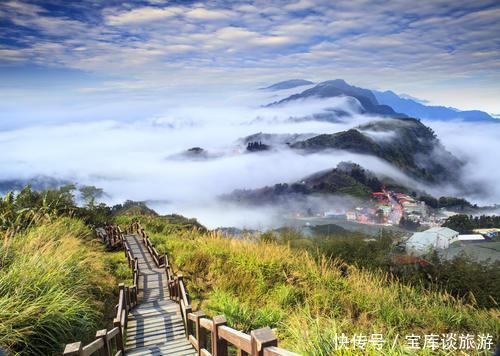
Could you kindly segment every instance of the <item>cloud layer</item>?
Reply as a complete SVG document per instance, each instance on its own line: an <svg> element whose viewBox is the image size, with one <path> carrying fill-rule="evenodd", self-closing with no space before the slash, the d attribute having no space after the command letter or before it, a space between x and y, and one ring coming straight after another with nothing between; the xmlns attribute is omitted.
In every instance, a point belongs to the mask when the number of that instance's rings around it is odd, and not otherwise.
<svg viewBox="0 0 500 356"><path fill-rule="evenodd" d="M294 91L289 89L278 94L261 91L241 93L232 97L202 102L181 96L171 99L177 104L164 111L163 115L144 120L119 121L115 120L85 121L74 123L61 122L43 126L32 125L0 132L0 145L3 151L0 157L0 180L45 176L102 187L108 195L107 203L120 203L127 199L148 201L162 213L175 212L197 217L208 226L233 225L252 228L267 227L276 222L273 209L240 209L217 201L217 197L237 189L252 189L284 182L293 182L316 172L333 168L341 161L353 161L378 174L392 177L407 185L426 190L438 196L458 193L451 187L426 187L412 180L387 163L376 158L343 152L329 152L305 155L283 147L261 153L247 153L243 142L239 139L259 132L281 134L335 133L378 118L355 114L342 122L295 121L290 119L321 113L330 108L347 109L349 104L346 100L337 98L324 100L312 99L277 107L263 107L256 104L278 100ZM452 122L447 124L430 122L449 150L468 161L466 180L472 186L488 187L488 196L469 196L482 204L500 202L500 191L491 170L496 152L492 147L499 146L500 125ZM210 159L191 159L181 154L191 147L201 147L209 153ZM387 140L392 138L369 133L378 139ZM462 132L469 132L464 139Z"/></svg>
<svg viewBox="0 0 500 356"><path fill-rule="evenodd" d="M228 85L236 81L240 84L256 85L297 76L315 80L341 77L359 85L400 91L438 103L463 108L476 108L495 113L500 112L497 99L500 91L500 30L498 25L500 6L496 0L466 1L438 1L409 3L403 0L390 2L306 0L294 1L267 0L241 1L179 2L175 1L99 2L88 0L76 2L8 0L0 5L0 61L4 72L15 66L40 66L44 68L68 68L106 76L90 82L75 82L71 90L80 91L162 91L174 85ZM10 87L21 83L7 82Z"/></svg>

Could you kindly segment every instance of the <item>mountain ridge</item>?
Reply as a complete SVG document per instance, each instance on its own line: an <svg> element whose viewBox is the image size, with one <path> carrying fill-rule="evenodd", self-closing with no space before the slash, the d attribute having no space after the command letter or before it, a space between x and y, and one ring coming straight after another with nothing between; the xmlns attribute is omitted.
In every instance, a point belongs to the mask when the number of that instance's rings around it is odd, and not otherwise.
<svg viewBox="0 0 500 356"><path fill-rule="evenodd" d="M406 115L396 112L389 106L379 104L374 94L370 90L350 85L342 79L336 79L319 83L313 87L305 90L300 93L294 94L276 102L266 105L269 107L282 105L294 101L314 97L321 98L344 97L354 97L361 105L363 113L367 113L393 117L405 117Z"/></svg>
<svg viewBox="0 0 500 356"><path fill-rule="evenodd" d="M276 102L271 103L266 106L281 105L291 101L313 97L325 98L343 96L353 97L358 100L366 113L375 114L392 117L414 117L422 119L435 120L454 120L475 121L500 122L500 120L495 118L486 112L479 110L459 110L454 108L437 105L427 105L422 101L404 94L399 95L390 90L384 91L373 90L352 85L341 79L322 81L311 88L289 96ZM311 85L315 83L301 79L294 79L273 84L263 89L277 90L288 89L305 85ZM302 82L305 84L297 84Z"/></svg>
<svg viewBox="0 0 500 356"><path fill-rule="evenodd" d="M267 87L261 88L261 90L281 90L290 89L301 86L310 85L315 84L312 82L307 80L301 79L289 79L291 80L282 81L271 85Z"/></svg>
<svg viewBox="0 0 500 356"><path fill-rule="evenodd" d="M339 149L361 154L366 154L378 157L403 170L406 174L428 182L435 183L453 180L454 175L464 164L446 150L432 130L423 124L418 119L408 118L389 118L391 119L378 120L343 131L331 134L321 134L305 140L294 143L289 147L314 152L332 149Z"/></svg>
<svg viewBox="0 0 500 356"><path fill-rule="evenodd" d="M444 120L461 119L467 121L483 121L500 122L500 120L494 118L486 112L479 110L466 110L464 111L453 108L441 106L426 105L413 99L399 95L389 90L383 92L372 90L372 92L379 102L390 106L394 109L413 117L418 117L422 119L437 120Z"/></svg>

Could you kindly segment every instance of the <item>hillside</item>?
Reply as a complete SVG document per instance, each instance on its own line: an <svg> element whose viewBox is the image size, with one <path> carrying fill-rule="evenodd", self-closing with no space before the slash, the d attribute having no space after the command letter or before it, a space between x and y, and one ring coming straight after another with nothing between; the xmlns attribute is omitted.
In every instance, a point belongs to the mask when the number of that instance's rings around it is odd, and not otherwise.
<svg viewBox="0 0 500 356"><path fill-rule="evenodd" d="M123 273L127 268L122 253L105 252L103 246L93 240L93 232L79 219L60 217L50 221L40 222L28 230L7 236L5 232L0 233L3 241L0 248L0 355L4 349L8 354L39 355L61 354L64 344L77 339L88 341L94 337L97 329L110 326L113 307L112 301L116 300L116 285L127 278Z"/></svg>
<svg viewBox="0 0 500 356"><path fill-rule="evenodd" d="M375 175L356 164L342 162L336 168L317 173L292 183L281 183L253 190L237 190L223 198L248 204L279 204L291 201L297 202L302 200L311 195L317 195L326 196L334 194L344 194L363 199L369 198L372 192L378 191L382 188L383 184Z"/></svg>
<svg viewBox="0 0 500 356"><path fill-rule="evenodd" d="M282 230L278 239L269 233L236 239L206 230L197 220L174 214L161 216L141 204L129 202L112 208L102 205L77 208L67 188L44 192L35 192L25 189L0 201L1 230L3 243L0 248L0 347L12 354L43 355L60 353L64 344L75 340L90 341L98 329L109 325L116 298L116 283L131 278L122 252L108 252L95 240L89 226L105 219L119 223L124 229L134 221L141 221L160 254L168 252L175 271L183 273L195 308L201 308L211 316L224 314L230 326L247 332L263 326L275 327L282 347L309 355L328 355L336 353L331 340L335 333L356 334L383 334L385 339L393 341L397 335L456 332L461 333L490 333L496 340L499 334L498 311L467 304L433 288L403 284L376 270L362 269L333 258L340 256L357 264L356 258L363 256L367 267L377 261L382 262L389 240L363 247L365 237L352 235L341 229L328 229L328 236L306 239L292 231ZM320 181L351 185L353 180L362 186L376 184L369 173L352 164L343 164L334 171L310 177L303 185L313 187ZM409 351L400 339L393 347L390 342L382 346L384 354L400 354ZM330 242L325 254L313 244L328 238ZM339 237L349 244L348 252L334 243Z"/></svg>
<svg viewBox="0 0 500 356"><path fill-rule="evenodd" d="M313 152L335 149L345 150L356 153L372 155L382 159L401 169L410 176L434 183L445 181L453 181L459 172L462 163L444 148L431 129L422 124L419 120L410 118L398 119L390 119L374 121L349 130L333 134L324 134L293 143L290 147Z"/></svg>
<svg viewBox="0 0 500 356"><path fill-rule="evenodd" d="M246 331L265 326L275 328L281 342L282 347L308 355L325 355L340 354L333 341L335 334L382 334L387 341L379 352L372 348L369 354L399 355L412 353L405 345L405 338L400 338L392 345L397 335L441 333L489 333L498 338L500 327L496 310L480 310L465 304L441 292L431 291L402 284L384 274L362 270L337 260L333 261L321 257L315 258L301 248L295 249L286 244L245 239L236 240L212 233L205 234L190 230L167 234L150 232L150 236L159 252L168 252L175 270L183 273L194 306L203 310L210 316L224 314L230 326ZM146 230L150 231L162 223L153 218L148 220L139 218Z"/></svg>

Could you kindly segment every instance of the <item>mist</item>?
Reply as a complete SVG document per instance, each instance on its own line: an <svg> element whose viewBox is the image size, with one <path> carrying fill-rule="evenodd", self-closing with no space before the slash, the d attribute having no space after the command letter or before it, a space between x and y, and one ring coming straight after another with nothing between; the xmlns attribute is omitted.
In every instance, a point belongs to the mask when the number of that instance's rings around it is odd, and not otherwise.
<svg viewBox="0 0 500 356"><path fill-rule="evenodd" d="M428 126L432 128L446 148L465 163L461 179L464 185L468 187L469 192L464 194L457 191L453 192L480 205L491 205L500 203L500 188L498 176L498 164L500 157L500 123L480 122L448 121L422 121Z"/></svg>
<svg viewBox="0 0 500 356"><path fill-rule="evenodd" d="M374 157L338 151L333 151L307 155L278 146L267 152L247 153L241 138L260 132L274 134L313 134L336 133L379 118L361 114L356 104L345 98L311 99L280 105L267 106L307 87L276 92L261 90L234 91L206 96L182 93L169 97L168 104L161 105L157 102L138 119L116 117L104 120L99 116L82 119L77 115L67 120L60 120L42 126L30 121L14 127L11 122L0 127L1 166L0 180L27 179L37 176L47 176L84 185L94 185L104 189L107 194L103 201L109 204L120 203L128 199L146 202L159 213L177 213L196 218L207 227L232 226L255 229L274 227L281 223L282 209L270 206L249 208L221 201L217 198L236 189L253 189L284 182L290 183L317 172L333 168L341 161L355 162L381 176L388 176L408 185L439 195L457 192L451 187L428 187L412 179L386 162ZM492 172L495 152L498 148L499 132L496 126L470 125L458 122L447 124L429 123L449 150L465 160L470 184L486 184L492 191L483 203L500 202L500 187L496 186ZM332 122L312 120L313 115L330 112L338 109L351 114ZM195 159L182 155L191 147L201 147L210 155L210 159ZM326 201L325 209L345 206L339 202ZM137 107L130 110L136 114ZM324 203L315 200L316 205Z"/></svg>

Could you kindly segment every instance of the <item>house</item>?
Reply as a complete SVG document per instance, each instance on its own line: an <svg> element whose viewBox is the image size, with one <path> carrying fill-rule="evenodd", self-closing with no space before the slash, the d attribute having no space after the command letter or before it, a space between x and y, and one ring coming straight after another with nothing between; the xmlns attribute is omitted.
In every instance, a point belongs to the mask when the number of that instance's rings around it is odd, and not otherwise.
<svg viewBox="0 0 500 356"><path fill-rule="evenodd" d="M447 249L450 245L452 243L458 240L459 233L451 229L444 227L434 227L422 232L414 233L406 242L406 251L414 255L421 255L436 250Z"/></svg>

